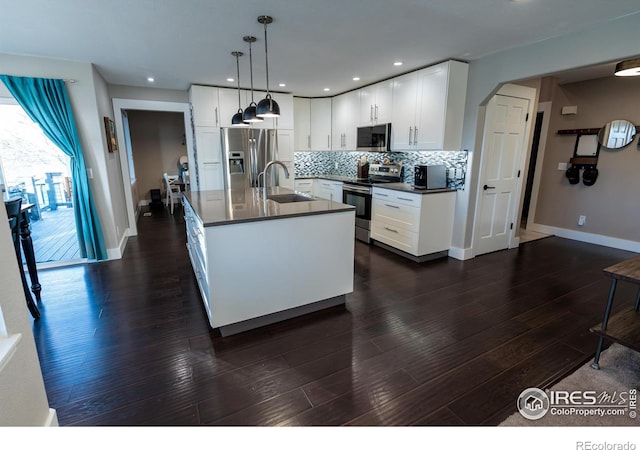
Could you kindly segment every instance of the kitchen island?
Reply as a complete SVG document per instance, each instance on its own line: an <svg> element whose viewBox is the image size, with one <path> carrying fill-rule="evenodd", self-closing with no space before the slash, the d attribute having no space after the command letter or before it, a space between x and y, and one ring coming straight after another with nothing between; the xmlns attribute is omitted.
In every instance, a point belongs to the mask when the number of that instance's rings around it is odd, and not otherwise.
<svg viewBox="0 0 640 450"><path fill-rule="evenodd" d="M346 294L353 291L354 253L354 207L337 202L316 198L305 198L288 189L278 187L270 189L265 200L261 188L234 189L186 192L183 198L187 235L187 248L211 327L220 331L222 336L226 336L329 307L344 304Z"/></svg>

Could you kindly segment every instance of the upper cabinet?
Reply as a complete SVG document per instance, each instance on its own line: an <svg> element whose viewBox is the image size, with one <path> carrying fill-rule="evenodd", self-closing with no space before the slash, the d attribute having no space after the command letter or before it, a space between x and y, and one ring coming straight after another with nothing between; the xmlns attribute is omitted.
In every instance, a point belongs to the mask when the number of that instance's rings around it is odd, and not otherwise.
<svg viewBox="0 0 640 450"><path fill-rule="evenodd" d="M273 100L277 102L280 109L280 117L273 119L274 128L292 130L294 129L294 112L293 97L291 94L275 93L272 92L271 95ZM261 95L260 99L264 98L265 93Z"/></svg>
<svg viewBox="0 0 640 450"><path fill-rule="evenodd" d="M311 136L310 141L312 150L316 151L331 150L331 141L332 109L331 98L312 98L310 101L310 132Z"/></svg>
<svg viewBox="0 0 640 450"><path fill-rule="evenodd" d="M359 109L359 91L352 91L332 98L332 108L331 112L332 120L332 150L349 151L356 150L356 130L358 123L358 118L357 113Z"/></svg>
<svg viewBox="0 0 640 450"><path fill-rule="evenodd" d="M311 103L309 98L294 97L293 101L294 109L294 151L307 151L311 149L310 110L310 105Z"/></svg>
<svg viewBox="0 0 640 450"><path fill-rule="evenodd" d="M194 126L230 127L232 117L238 110L238 90L230 88L219 88L208 86L192 85L190 89L190 101L193 108ZM293 129L294 123L294 117L293 98L291 94L272 93L272 98L280 105L281 116L277 118L268 118L261 122L254 123L253 128L272 128ZM240 89L240 106L243 110L251 103L251 90ZM265 97L266 91L253 91L253 97L256 103Z"/></svg>
<svg viewBox="0 0 640 450"><path fill-rule="evenodd" d="M218 88L218 95L219 104L218 108L220 117L220 122L218 126L223 127L230 127L232 118L238 111L239 106L238 101L238 90L222 88ZM245 101L246 97L245 93L241 90L241 99L240 97L241 105L245 106Z"/></svg>
<svg viewBox="0 0 640 450"><path fill-rule="evenodd" d="M306 98L294 97L294 147L296 151L322 151L331 150L331 119L332 115L331 98Z"/></svg>
<svg viewBox="0 0 640 450"><path fill-rule="evenodd" d="M455 61L447 61L394 79L391 149L395 151L410 150L461 150L462 129L467 86L468 64Z"/></svg>
<svg viewBox="0 0 640 450"><path fill-rule="evenodd" d="M393 80L389 80L367 86L358 90L360 99L360 110L358 116L358 126L364 126L391 122L392 117L391 112L392 108L393 86Z"/></svg>
<svg viewBox="0 0 640 450"><path fill-rule="evenodd" d="M461 150L462 132L467 86L468 64L456 61L448 61L443 63L416 71L382 82L330 98L294 98L294 119L295 151L320 150L352 151L356 149L356 127L391 122L391 151L423 150Z"/></svg>
<svg viewBox="0 0 640 450"><path fill-rule="evenodd" d="M190 100L193 110L193 120L195 126L220 126L219 117L220 119L219 105L218 88L208 86L192 85L189 91Z"/></svg>

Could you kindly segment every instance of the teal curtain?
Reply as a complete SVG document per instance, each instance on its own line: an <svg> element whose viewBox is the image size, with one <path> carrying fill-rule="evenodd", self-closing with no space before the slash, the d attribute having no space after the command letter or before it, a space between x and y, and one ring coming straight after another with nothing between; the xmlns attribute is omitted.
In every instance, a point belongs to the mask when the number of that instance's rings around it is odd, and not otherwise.
<svg viewBox="0 0 640 450"><path fill-rule="evenodd" d="M103 260L107 259L107 255L103 232L94 202L88 179L82 150L66 88L63 80L9 76L0 74L0 80L2 80L12 95L34 122L38 124L48 138L70 157L70 163L73 182L73 200L79 246L82 257L90 259Z"/></svg>

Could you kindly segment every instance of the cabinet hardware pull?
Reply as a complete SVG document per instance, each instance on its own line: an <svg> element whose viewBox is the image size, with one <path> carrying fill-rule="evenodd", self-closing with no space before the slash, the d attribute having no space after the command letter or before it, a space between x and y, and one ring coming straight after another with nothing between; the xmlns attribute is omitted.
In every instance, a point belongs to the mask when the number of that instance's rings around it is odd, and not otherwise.
<svg viewBox="0 0 640 450"><path fill-rule="evenodd" d="M414 134L414 146L417 146L417 139L418 133L418 129L419 128L415 127Z"/></svg>
<svg viewBox="0 0 640 450"><path fill-rule="evenodd" d="M485 191L489 189L495 189L495 187L493 186L489 186L485 184L483 187L483 191L484 189Z"/></svg>
<svg viewBox="0 0 640 450"><path fill-rule="evenodd" d="M412 131L413 127L410 127L409 130L409 145L411 145L412 141Z"/></svg>
<svg viewBox="0 0 640 450"><path fill-rule="evenodd" d="M215 107L215 120L217 126L219 124L218 113L218 107Z"/></svg>
<svg viewBox="0 0 640 450"><path fill-rule="evenodd" d="M384 227L385 230L395 233L398 233L398 231L393 229L387 228L389 227Z"/></svg>
<svg viewBox="0 0 640 450"><path fill-rule="evenodd" d="M378 106L376 103L375 108L375 114L374 118L377 122L378 118Z"/></svg>
<svg viewBox="0 0 640 450"><path fill-rule="evenodd" d="M376 193L377 196L386 197L390 196L388 194Z"/></svg>
<svg viewBox="0 0 640 450"><path fill-rule="evenodd" d="M307 146L310 150L311 145L310 140L311 136L309 134L308 136L308 144Z"/></svg>
<svg viewBox="0 0 640 450"><path fill-rule="evenodd" d="M387 204L385 202L385 206L392 208L399 209L400 209L400 207L395 205Z"/></svg>
<svg viewBox="0 0 640 450"><path fill-rule="evenodd" d="M398 197L398 200L402 200L412 202L415 200L408 198L406 198Z"/></svg>
<svg viewBox="0 0 640 450"><path fill-rule="evenodd" d="M373 105L370 105L370 121L374 122L373 121Z"/></svg>
<svg viewBox="0 0 640 450"><path fill-rule="evenodd" d="M331 147L331 142L330 144L331 137L329 133L328 135L328 139L327 143L328 141L327 148L330 149Z"/></svg>

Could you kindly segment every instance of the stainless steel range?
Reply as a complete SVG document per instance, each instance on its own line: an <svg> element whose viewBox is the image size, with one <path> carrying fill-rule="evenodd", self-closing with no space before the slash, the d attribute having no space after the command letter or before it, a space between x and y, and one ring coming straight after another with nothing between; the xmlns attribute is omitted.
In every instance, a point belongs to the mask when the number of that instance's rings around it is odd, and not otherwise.
<svg viewBox="0 0 640 450"><path fill-rule="evenodd" d="M370 244L370 229L372 197L372 186L378 184L396 182L402 181L402 165L388 164L370 164L369 169L369 177L365 179L359 179L345 180L343 183L343 203L351 205L356 208L355 229L355 237L359 240Z"/></svg>

